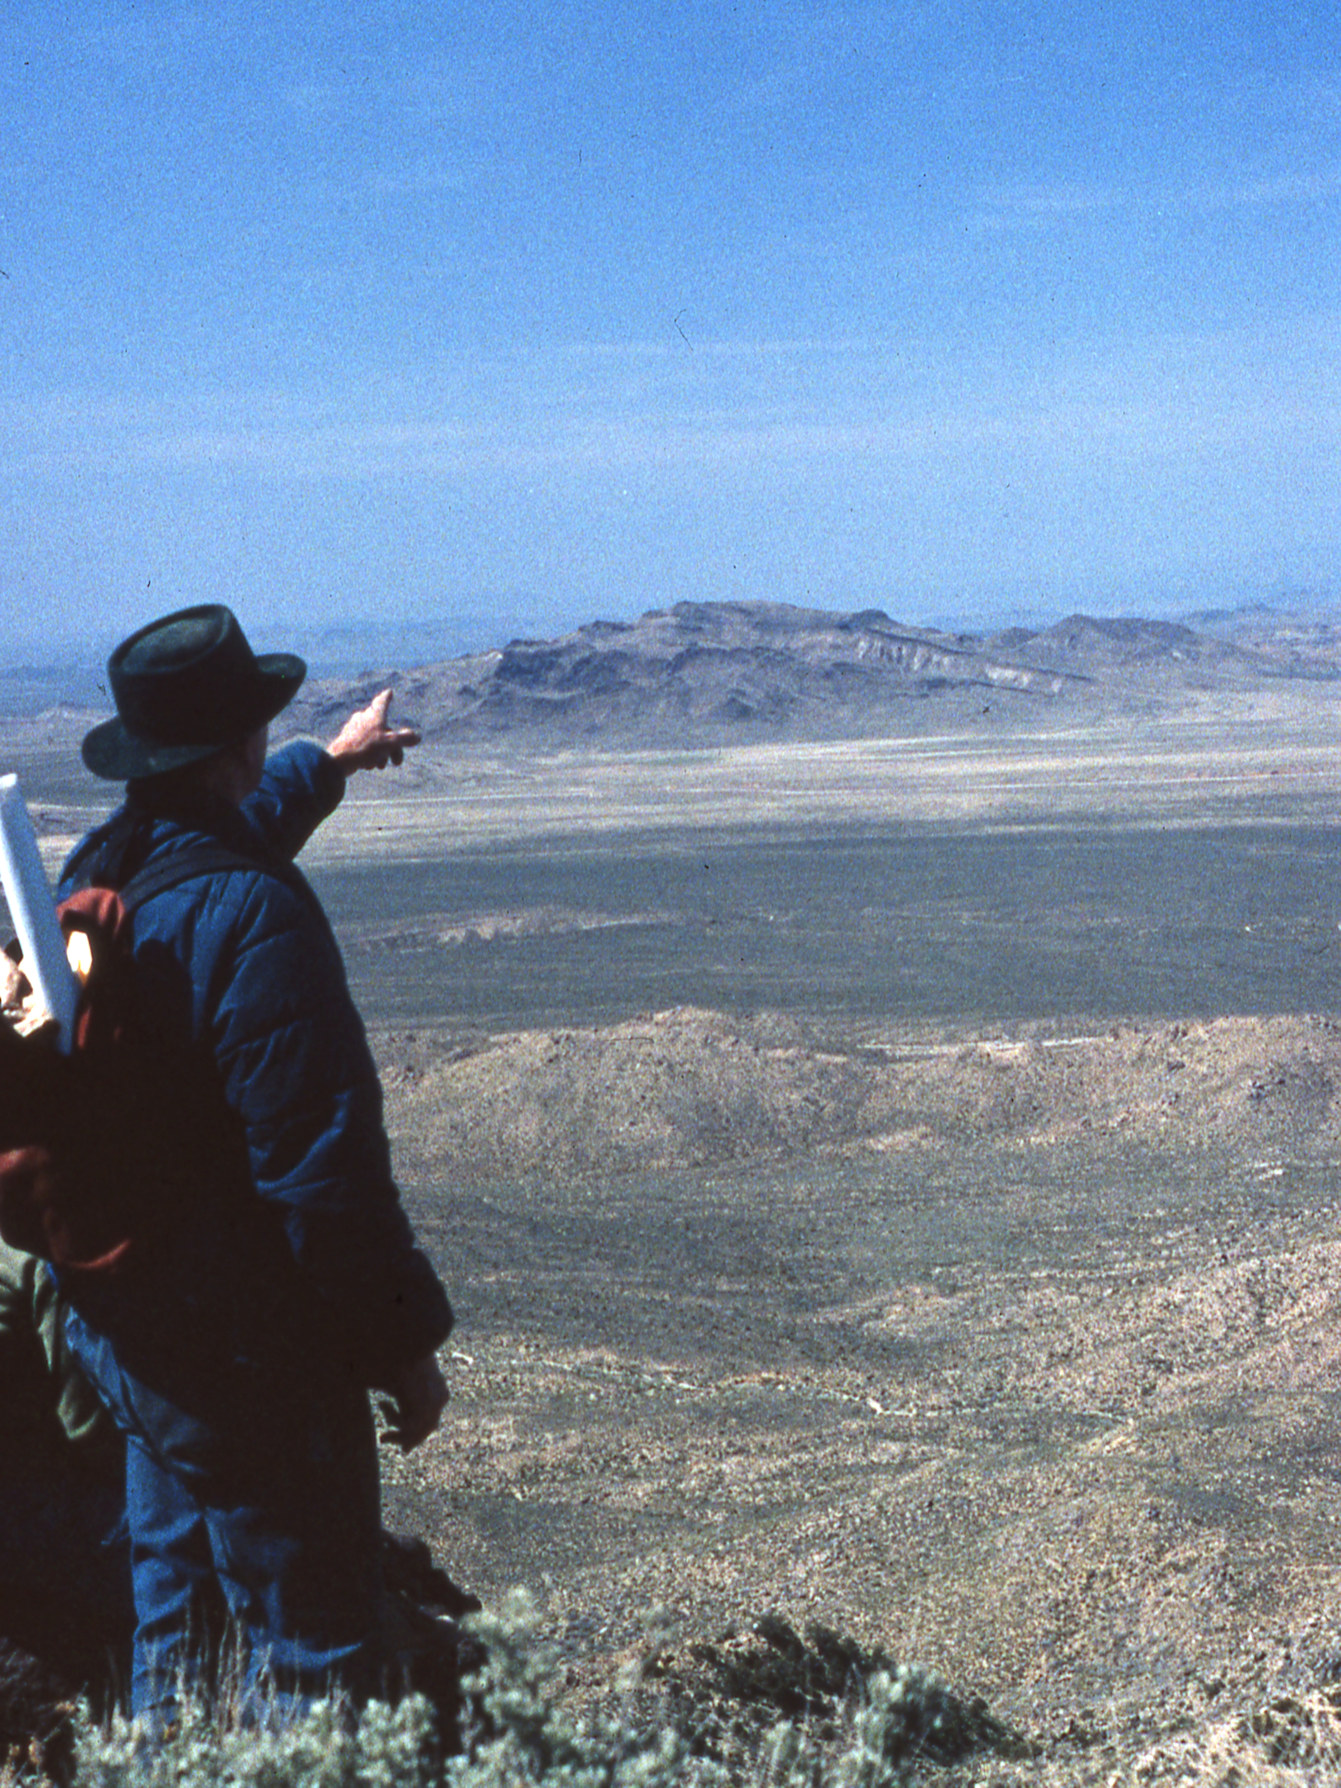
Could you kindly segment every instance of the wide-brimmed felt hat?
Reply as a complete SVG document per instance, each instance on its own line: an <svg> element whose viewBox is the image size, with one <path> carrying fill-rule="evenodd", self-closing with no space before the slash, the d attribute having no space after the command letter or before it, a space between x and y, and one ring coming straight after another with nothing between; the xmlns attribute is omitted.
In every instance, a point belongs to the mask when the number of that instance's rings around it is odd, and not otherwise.
<svg viewBox="0 0 1341 1788"><path fill-rule="evenodd" d="M118 715L90 730L81 744L84 764L97 776L111 780L131 780L159 775L206 757L249 736L286 708L307 674L303 659L287 653L255 655L233 613L224 605L202 605L178 611L146 625L120 644L108 660L108 678Z"/></svg>

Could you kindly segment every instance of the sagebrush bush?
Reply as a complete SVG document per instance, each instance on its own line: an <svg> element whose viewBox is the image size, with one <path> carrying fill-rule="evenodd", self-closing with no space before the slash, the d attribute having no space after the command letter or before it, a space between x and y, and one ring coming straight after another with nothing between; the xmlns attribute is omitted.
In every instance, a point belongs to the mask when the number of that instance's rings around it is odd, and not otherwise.
<svg viewBox="0 0 1341 1788"><path fill-rule="evenodd" d="M778 1721L749 1755L726 1761L705 1751L666 1700L641 1694L643 1667L631 1665L610 1705L573 1709L556 1693L557 1650L539 1636L526 1599L514 1596L499 1613L475 1617L467 1624L483 1647L483 1664L466 1685L470 1707L462 1754L443 1757L433 1708L421 1697L368 1705L356 1719L337 1701L320 1703L300 1718L246 1723L188 1701L173 1733L155 1742L139 1725L119 1715L100 1727L84 1713L75 1736L73 1788L529 1788L723 1788L742 1780L762 1788L888 1788L924 1747L932 1751L955 1707L943 1683L928 1673L902 1666L858 1684L841 1730L823 1736L804 1721Z"/></svg>
<svg viewBox="0 0 1341 1788"><path fill-rule="evenodd" d="M434 1779L435 1723L431 1707L420 1697L410 1697L395 1707L371 1702L355 1725L344 1706L334 1701L317 1704L304 1717L292 1721L241 1725L187 1700L172 1736L161 1742L152 1742L139 1725L117 1714L106 1727L97 1727L85 1718L80 1723L75 1740L75 1788L429 1788Z"/></svg>

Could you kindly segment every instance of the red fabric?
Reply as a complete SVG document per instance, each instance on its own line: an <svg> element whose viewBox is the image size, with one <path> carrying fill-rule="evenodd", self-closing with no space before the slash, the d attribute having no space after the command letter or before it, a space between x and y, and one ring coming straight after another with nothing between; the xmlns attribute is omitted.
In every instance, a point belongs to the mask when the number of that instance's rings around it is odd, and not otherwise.
<svg viewBox="0 0 1341 1788"><path fill-rule="evenodd" d="M123 961L129 956L131 921L118 894L109 888L91 887L79 891L60 904L59 916L66 939L75 931L83 931L89 938L92 960L89 987L96 987L100 978L111 976L113 963ZM99 989L99 998L82 998L76 1020L75 1047L80 1050L104 1047L123 1035L125 1016L117 1001Z"/></svg>
<svg viewBox="0 0 1341 1788"><path fill-rule="evenodd" d="M66 937L79 930L88 936L92 967L77 1011L72 1055L61 1057L50 1038L14 1039L5 1052L11 1092L0 1128L0 1232L11 1245L38 1255L73 1273L103 1275L120 1267L133 1243L121 1227L125 1208L126 1144L116 1099L110 1105L106 1094L116 1087L117 1051L134 1022L128 981L130 918L116 892L90 887L62 903L58 913Z"/></svg>

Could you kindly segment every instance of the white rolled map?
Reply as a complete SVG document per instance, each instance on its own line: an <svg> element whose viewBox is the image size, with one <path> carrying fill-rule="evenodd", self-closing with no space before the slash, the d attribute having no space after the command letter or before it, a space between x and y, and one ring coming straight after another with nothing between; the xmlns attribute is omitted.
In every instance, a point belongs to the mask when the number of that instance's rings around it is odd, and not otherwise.
<svg viewBox="0 0 1341 1788"><path fill-rule="evenodd" d="M69 964L50 886L46 877L29 813L19 791L16 774L0 775L0 878L23 955L23 969L35 994L58 1024L60 1049L68 1054L72 1046L79 986Z"/></svg>

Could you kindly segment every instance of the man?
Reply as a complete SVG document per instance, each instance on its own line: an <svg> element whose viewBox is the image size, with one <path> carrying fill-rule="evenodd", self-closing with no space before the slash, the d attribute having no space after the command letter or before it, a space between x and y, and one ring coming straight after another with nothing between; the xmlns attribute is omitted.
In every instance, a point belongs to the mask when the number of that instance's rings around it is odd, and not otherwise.
<svg viewBox="0 0 1341 1788"><path fill-rule="evenodd" d="M181 1680L190 1680L208 1608L221 1596L240 1645L244 1681L296 1706L337 1686L361 1697L379 1686L378 1469L368 1390L383 1392L392 1412L391 1437L408 1450L435 1430L448 1394L434 1356L452 1326L445 1292L411 1234L390 1170L379 1085L329 924L292 858L341 798L349 774L398 762L419 735L387 724L388 691L351 719L327 751L299 742L266 761L267 726L295 694L306 668L292 655L255 656L229 610L207 605L176 612L138 631L116 649L107 668L118 715L87 734L82 757L94 775L127 782L126 803L78 846L65 867L59 895L90 885L151 888L133 909L133 949L141 1017L181 1069L163 1098L163 1125L190 1111L192 1182L173 1188L117 1271L63 1279L69 1344L126 1439L126 1488L136 1619L131 1708L154 1722L170 1718Z"/></svg>

